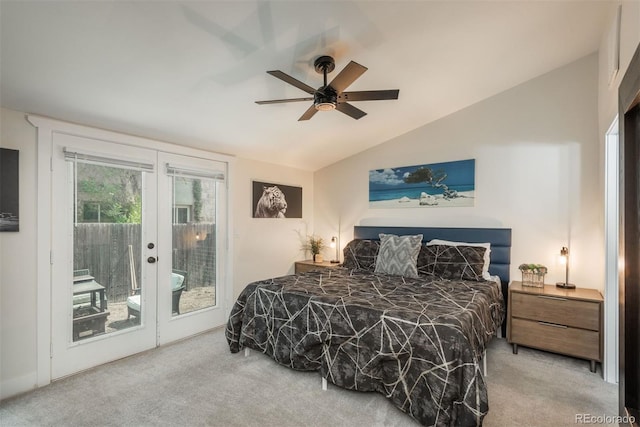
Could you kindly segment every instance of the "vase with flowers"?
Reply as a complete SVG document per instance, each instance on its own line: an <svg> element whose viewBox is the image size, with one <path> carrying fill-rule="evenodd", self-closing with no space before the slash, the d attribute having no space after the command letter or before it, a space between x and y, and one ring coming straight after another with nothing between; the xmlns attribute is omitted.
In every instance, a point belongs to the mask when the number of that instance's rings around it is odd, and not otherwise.
<svg viewBox="0 0 640 427"><path fill-rule="evenodd" d="M321 251L326 247L322 238L314 235L312 235L307 237L307 241L305 245L304 249L309 251L312 254L314 262L319 263L323 262L323 257Z"/></svg>

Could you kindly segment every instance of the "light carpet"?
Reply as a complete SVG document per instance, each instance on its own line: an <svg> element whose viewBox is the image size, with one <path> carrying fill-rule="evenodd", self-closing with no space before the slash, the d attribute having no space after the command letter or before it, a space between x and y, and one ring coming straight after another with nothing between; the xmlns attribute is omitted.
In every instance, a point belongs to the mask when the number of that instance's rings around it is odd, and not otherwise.
<svg viewBox="0 0 640 427"><path fill-rule="evenodd" d="M414 420L396 408L380 394L349 391L330 385L328 391L322 391L320 374L316 372L298 372L279 365L265 355L252 351L249 357L229 353L222 328L198 336L95 368L55 382L45 387L0 403L0 425L4 427L15 426L367 426L416 426ZM484 426L576 426L576 414L590 414L596 416L614 416L617 412L617 386L603 381L599 366L598 373L591 373L586 361L520 347L519 354L514 355L504 339L493 339L488 349L488 374L487 379L490 410L484 421Z"/></svg>

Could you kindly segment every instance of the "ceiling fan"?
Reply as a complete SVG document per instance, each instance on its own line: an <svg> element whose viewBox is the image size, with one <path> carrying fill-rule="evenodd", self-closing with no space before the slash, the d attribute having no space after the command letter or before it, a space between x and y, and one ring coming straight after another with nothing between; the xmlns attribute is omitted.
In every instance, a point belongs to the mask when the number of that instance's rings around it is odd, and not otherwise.
<svg viewBox="0 0 640 427"><path fill-rule="evenodd" d="M357 120L366 115L366 113L350 104L349 101L362 101L398 99L399 90L383 90L343 92L343 91L368 69L352 60L328 85L326 75L335 69L335 60L330 56L320 56L314 62L315 70L324 76L324 85L316 89L279 70L267 71L267 73L288 83L314 96L310 97L260 101L255 102L260 105L267 104L306 101L313 101L313 103L299 119L299 121L308 120L318 111L337 110Z"/></svg>

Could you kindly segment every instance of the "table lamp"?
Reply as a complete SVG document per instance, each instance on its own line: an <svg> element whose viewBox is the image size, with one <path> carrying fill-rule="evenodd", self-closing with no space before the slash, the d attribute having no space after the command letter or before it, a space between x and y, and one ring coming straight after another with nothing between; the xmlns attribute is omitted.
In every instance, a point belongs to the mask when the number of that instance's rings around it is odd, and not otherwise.
<svg viewBox="0 0 640 427"><path fill-rule="evenodd" d="M339 248L338 241L336 236L334 236L331 238L330 247L335 248L335 259L331 260L331 263L339 263L340 261L339 252Z"/></svg>
<svg viewBox="0 0 640 427"><path fill-rule="evenodd" d="M575 285L569 283L569 252L568 248L563 246L560 252L560 262L565 264L565 282L556 282L556 287L567 289L575 289Z"/></svg>

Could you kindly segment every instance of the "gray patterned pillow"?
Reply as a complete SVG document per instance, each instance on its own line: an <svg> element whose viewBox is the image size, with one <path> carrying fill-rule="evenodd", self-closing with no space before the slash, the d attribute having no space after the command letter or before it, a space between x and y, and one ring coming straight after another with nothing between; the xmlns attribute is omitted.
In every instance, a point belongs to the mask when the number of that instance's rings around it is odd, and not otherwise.
<svg viewBox="0 0 640 427"><path fill-rule="evenodd" d="M380 233L380 248L375 269L375 273L383 273L413 278L418 278L417 265L417 258L420 250L423 234L408 236L400 236Z"/></svg>
<svg viewBox="0 0 640 427"><path fill-rule="evenodd" d="M483 276L484 256L487 249L483 247L458 245L459 246L439 245L425 246L428 260L424 271L428 274L432 274L445 279L483 281Z"/></svg>
<svg viewBox="0 0 640 427"><path fill-rule="evenodd" d="M343 267L351 269L374 271L380 246L380 242L371 240L355 239L346 245L343 251L344 258Z"/></svg>

